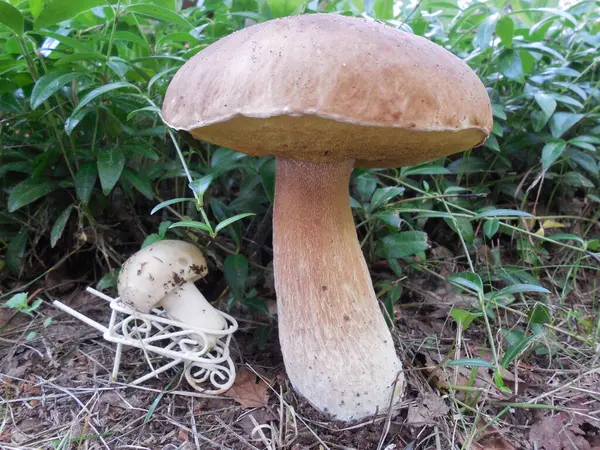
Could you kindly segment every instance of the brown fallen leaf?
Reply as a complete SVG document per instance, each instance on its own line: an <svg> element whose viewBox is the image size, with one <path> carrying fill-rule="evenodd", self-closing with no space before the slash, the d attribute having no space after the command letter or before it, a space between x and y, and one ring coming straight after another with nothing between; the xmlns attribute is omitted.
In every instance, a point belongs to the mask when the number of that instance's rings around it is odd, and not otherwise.
<svg viewBox="0 0 600 450"><path fill-rule="evenodd" d="M178 432L177 439L181 442L185 442L189 441L189 433L186 431L182 429L181 428Z"/></svg>
<svg viewBox="0 0 600 450"><path fill-rule="evenodd" d="M490 438L487 438L475 444L477 449L482 450L516 450L514 446L509 442L505 439L501 437L494 437Z"/></svg>
<svg viewBox="0 0 600 450"><path fill-rule="evenodd" d="M238 373L233 386L224 394L233 399L245 408L265 407L268 405L269 393L269 386L252 372L252 371L246 368L242 368Z"/></svg>
<svg viewBox="0 0 600 450"><path fill-rule="evenodd" d="M16 314L16 312L15 311L8 308L0 308L0 328L1 328L7 325Z"/></svg>
<svg viewBox="0 0 600 450"><path fill-rule="evenodd" d="M544 417L539 421L531 426L529 437L532 444L538 448L545 450L569 450L573 448L580 450L595 450L585 437L586 433L580 428L584 421L580 416L571 416L565 412L561 412L555 415L548 415Z"/></svg>
<svg viewBox="0 0 600 450"><path fill-rule="evenodd" d="M409 424L420 425L435 422L435 419L443 416L448 413L449 408L441 397L434 393L427 393L422 396L416 405L411 405L409 408L406 423Z"/></svg>

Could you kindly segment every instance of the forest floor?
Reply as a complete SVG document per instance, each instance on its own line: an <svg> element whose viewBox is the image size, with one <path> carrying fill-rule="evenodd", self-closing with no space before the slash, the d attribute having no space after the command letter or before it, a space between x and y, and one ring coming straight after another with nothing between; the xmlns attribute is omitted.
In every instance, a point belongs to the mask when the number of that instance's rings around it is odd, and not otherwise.
<svg viewBox="0 0 600 450"><path fill-rule="evenodd" d="M449 318L452 306L467 309L476 299L457 293L450 285L437 279L402 280L406 293L395 308L396 321L393 331L406 371L408 385L405 400L386 413L370 420L349 424L334 422L319 414L294 394L286 377L274 326L265 344L259 348L251 323L241 310L231 312L240 322L240 329L235 335L231 348L238 372L234 387L219 398L198 398L176 368L137 387L129 384L146 369L142 352L133 348L124 352L119 381L109 380L116 348L102 339L101 332L53 308L49 301L44 303L41 314L35 318L3 309L0 318L0 449L295 449L415 450L419 449L544 450L600 450L600 347L580 340L568 320L548 327L547 340L537 347L548 351L529 352L506 370L502 378L510 393L499 390L488 367L446 366L447 359L490 358L484 327L470 326L463 334ZM58 299L100 322L106 322L109 306L86 292L83 284L74 282L59 286L48 299ZM579 290L586 293L570 297L572 309L597 322L598 292L586 285ZM502 311L499 319L505 324L517 324L525 320L518 312ZM42 322L49 317L53 318L50 327Z"/></svg>

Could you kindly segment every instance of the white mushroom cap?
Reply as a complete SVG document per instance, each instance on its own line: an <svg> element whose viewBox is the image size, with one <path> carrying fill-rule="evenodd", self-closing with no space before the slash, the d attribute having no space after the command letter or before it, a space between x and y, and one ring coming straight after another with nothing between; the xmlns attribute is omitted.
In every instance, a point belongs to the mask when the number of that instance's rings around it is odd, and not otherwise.
<svg viewBox="0 0 600 450"><path fill-rule="evenodd" d="M208 272L205 258L200 250L193 244L177 240L160 240L142 249L128 259L122 267L118 280L118 291L122 301L140 312L147 313L161 302L167 295L188 282L194 282L204 277Z"/></svg>

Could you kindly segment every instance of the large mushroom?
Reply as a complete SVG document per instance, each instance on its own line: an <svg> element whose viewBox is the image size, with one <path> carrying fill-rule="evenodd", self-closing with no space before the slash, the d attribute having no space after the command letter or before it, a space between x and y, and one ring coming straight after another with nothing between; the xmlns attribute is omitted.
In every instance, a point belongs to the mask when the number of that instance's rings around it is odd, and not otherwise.
<svg viewBox="0 0 600 450"><path fill-rule="evenodd" d="M139 312L148 313L154 308L162 307L168 317L202 332L190 334L201 347L212 348L217 340L219 332L225 329L227 325L225 318L210 304L194 284L208 273L205 259L201 251L193 244L177 240L160 240L134 253L123 265L118 278L118 291L121 301Z"/></svg>
<svg viewBox="0 0 600 450"><path fill-rule="evenodd" d="M403 394L404 377L394 343L375 296L370 275L359 245L349 203L349 179L353 167L394 167L410 165L472 148L484 142L492 127L491 106L485 87L469 66L443 48L425 39L373 21L330 14L309 14L268 21L231 34L202 50L178 71L169 86L163 106L163 119L173 128L191 133L195 138L257 156L273 154L276 158L276 188L273 223L274 265L279 324L279 336L286 370L293 387L317 408L341 420L354 420L384 411Z"/></svg>

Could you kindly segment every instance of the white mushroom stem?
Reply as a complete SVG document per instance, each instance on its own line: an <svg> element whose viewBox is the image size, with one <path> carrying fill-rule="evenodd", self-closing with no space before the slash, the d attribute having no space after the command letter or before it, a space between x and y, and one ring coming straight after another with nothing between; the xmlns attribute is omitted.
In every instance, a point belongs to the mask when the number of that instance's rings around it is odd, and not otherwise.
<svg viewBox="0 0 600 450"><path fill-rule="evenodd" d="M185 323L193 327L209 330L220 331L224 329L227 325L225 318L211 305L192 282L188 282L173 290L164 297L159 304L172 319ZM218 337L217 335L207 333L208 348L212 348L215 344ZM200 345L204 345L204 338L198 334L194 334L194 338L198 341Z"/></svg>
<svg viewBox="0 0 600 450"><path fill-rule="evenodd" d="M359 243L349 203L349 180L354 161L350 160L329 164L318 164L278 158L277 163L274 215L274 267L278 309L279 335L286 371L294 388L317 408L341 420L353 420L386 411L392 399L396 400L402 394L404 380L392 338L375 296L370 276Z"/></svg>

